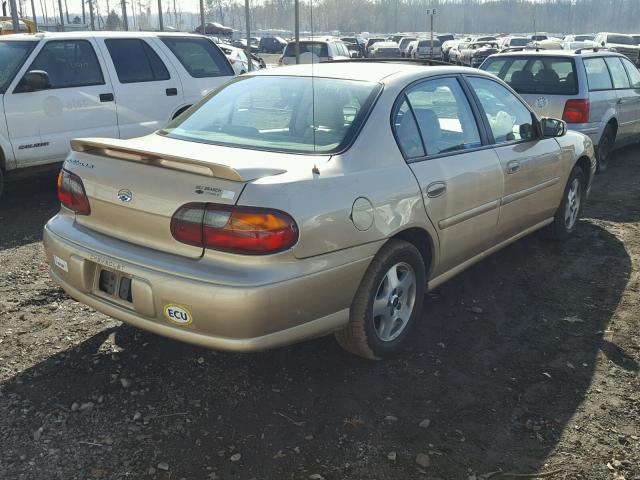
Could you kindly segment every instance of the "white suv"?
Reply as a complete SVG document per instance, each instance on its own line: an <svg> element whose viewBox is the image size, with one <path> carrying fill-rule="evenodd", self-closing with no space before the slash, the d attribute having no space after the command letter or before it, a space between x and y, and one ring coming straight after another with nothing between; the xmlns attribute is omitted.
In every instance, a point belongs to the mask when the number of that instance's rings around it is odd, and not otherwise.
<svg viewBox="0 0 640 480"><path fill-rule="evenodd" d="M299 54L300 54L299 62L303 64L313 63L317 63L335 60L345 60L351 58L349 51L346 45L343 41L329 38L323 39L317 39L300 40ZM296 42L291 41L287 44L279 61L279 65L292 65L296 64Z"/></svg>
<svg viewBox="0 0 640 480"><path fill-rule="evenodd" d="M234 77L234 72L226 57L213 42L202 36L170 33L113 32L70 32L10 35L0 39L0 116L0 192L4 174L11 171L30 171L35 167L62 162L68 153L70 140L77 137L100 137L129 138L144 135L159 129L209 92Z"/></svg>

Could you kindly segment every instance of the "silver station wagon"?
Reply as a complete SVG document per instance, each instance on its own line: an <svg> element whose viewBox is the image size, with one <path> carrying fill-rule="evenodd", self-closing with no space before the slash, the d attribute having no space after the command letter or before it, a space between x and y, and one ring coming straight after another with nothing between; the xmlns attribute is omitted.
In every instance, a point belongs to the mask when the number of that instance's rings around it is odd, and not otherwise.
<svg viewBox="0 0 640 480"><path fill-rule="evenodd" d="M574 232L595 171L594 151L588 136L567 131L562 120L539 119L505 83L486 72L456 67L426 67L406 64L338 62L312 66L303 65L245 75L217 90L161 131L135 140L75 139L57 183L62 210L45 225L44 243L53 278L75 299L124 322L174 339L214 348L241 351L265 349L331 333L348 351L372 359L398 352L420 318L425 293L500 248L544 226L548 235L564 240Z"/></svg>
<svg viewBox="0 0 640 480"><path fill-rule="evenodd" d="M625 55L591 48L574 51L527 51L499 54L489 57L479 68L494 74L506 82L523 97L539 116L562 118L568 123L568 128L588 135L596 147L599 170L605 170L613 149L638 141L640 137L640 72Z"/></svg>

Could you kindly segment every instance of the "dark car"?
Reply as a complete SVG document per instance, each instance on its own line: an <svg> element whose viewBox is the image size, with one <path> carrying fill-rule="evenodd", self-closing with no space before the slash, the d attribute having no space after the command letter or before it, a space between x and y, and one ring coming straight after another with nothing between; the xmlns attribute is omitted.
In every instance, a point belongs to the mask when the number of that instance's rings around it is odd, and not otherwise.
<svg viewBox="0 0 640 480"><path fill-rule="evenodd" d="M260 53L271 53L269 54L277 53L281 53L287 44L285 40L279 37L262 37L258 45L258 49Z"/></svg>
<svg viewBox="0 0 640 480"><path fill-rule="evenodd" d="M368 57L372 47L375 43L388 41L384 38L380 37L376 37L374 38L370 38L367 42L365 48L365 56Z"/></svg>

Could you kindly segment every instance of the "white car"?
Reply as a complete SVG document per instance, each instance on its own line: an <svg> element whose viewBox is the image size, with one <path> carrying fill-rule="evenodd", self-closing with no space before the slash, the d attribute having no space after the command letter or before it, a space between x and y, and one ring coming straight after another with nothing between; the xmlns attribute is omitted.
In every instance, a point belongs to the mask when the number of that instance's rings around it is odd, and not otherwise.
<svg viewBox="0 0 640 480"><path fill-rule="evenodd" d="M324 62L334 60L344 60L352 58L345 43L339 40L329 38L327 39L319 39L301 40L299 49L300 63L304 64ZM296 42L291 41L287 44L282 55L279 60L279 65L292 65L296 64Z"/></svg>
<svg viewBox="0 0 640 480"><path fill-rule="evenodd" d="M225 55L231 64L236 75L247 73L249 70L249 62L245 51L227 44L218 43L218 46ZM259 63L252 59L252 70L258 70L263 67Z"/></svg>
<svg viewBox="0 0 640 480"><path fill-rule="evenodd" d="M0 38L0 194L5 173L62 162L69 152L70 139L81 137L132 138L158 130L209 92L235 76L229 62L217 46L206 37L179 33L107 32L67 32L9 35Z"/></svg>

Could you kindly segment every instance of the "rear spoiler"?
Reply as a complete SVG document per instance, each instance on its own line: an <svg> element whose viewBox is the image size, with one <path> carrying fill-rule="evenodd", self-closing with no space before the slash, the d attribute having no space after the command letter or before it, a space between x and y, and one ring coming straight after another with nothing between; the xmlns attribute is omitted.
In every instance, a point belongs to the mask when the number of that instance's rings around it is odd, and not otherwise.
<svg viewBox="0 0 640 480"><path fill-rule="evenodd" d="M234 181L243 182L270 175L275 175L286 171L281 169L250 168L239 171L229 166L191 158L171 155L160 154L126 146L120 146L118 140L107 140L103 141L95 139L76 139L71 141L71 147L72 151L132 162L142 163L152 166L182 171Z"/></svg>

